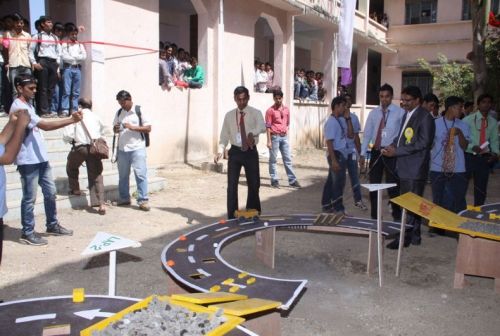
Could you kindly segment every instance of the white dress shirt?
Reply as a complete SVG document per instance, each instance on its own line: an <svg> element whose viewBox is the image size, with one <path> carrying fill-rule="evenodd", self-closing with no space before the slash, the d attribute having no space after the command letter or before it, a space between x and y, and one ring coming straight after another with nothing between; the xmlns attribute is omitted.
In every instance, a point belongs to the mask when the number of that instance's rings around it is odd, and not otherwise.
<svg viewBox="0 0 500 336"><path fill-rule="evenodd" d="M73 141L75 142L75 146L83 145L87 145L91 143L91 140L94 140L104 136L105 132L105 127L100 119L97 114L88 109L82 109L83 121L90 134L92 139L89 138L82 125L80 122L66 126L63 130L63 141L70 143Z"/></svg>

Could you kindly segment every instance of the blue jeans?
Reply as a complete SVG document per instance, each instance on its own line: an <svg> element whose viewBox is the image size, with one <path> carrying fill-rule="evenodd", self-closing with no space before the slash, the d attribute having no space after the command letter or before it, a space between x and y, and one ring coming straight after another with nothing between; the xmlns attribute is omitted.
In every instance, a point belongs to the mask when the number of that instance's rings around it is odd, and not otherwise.
<svg viewBox="0 0 500 336"><path fill-rule="evenodd" d="M2 62L0 62L0 108L2 109L4 108L3 93L3 79L4 73L3 75L4 67L4 63Z"/></svg>
<svg viewBox="0 0 500 336"><path fill-rule="evenodd" d="M78 100L80 96L81 76L81 70L78 68L65 68L63 75L63 92L62 96L61 109L64 111L69 111L76 112L78 109ZM71 99L71 108L70 105L70 97Z"/></svg>
<svg viewBox="0 0 500 336"><path fill-rule="evenodd" d="M350 178L351 186L354 197L354 201L357 202L361 201L362 197L361 196L361 189L359 181L358 168L358 162L356 153L352 153L348 155L346 167Z"/></svg>
<svg viewBox="0 0 500 336"><path fill-rule="evenodd" d="M44 199L44 203L46 218L46 225L48 229L58 223L56 205L56 187L52 176L51 169L48 161L36 164L20 165L17 168L21 176L22 189L23 193L21 204L21 214L22 234L29 235L34 232L35 221L34 216L34 205L36 200L37 190L37 184L41 186Z"/></svg>
<svg viewBox="0 0 500 336"><path fill-rule="evenodd" d="M133 151L126 152L118 149L117 158L119 177L119 193L120 201L130 201L130 185L129 187L130 169L133 168L137 186L137 202L140 203L148 200L147 164L146 159L146 149L144 148Z"/></svg>
<svg viewBox="0 0 500 336"><path fill-rule="evenodd" d="M466 209L466 198L465 198L468 180L466 172L447 174L440 172L430 171L430 177L432 190L433 202L434 203L446 209L456 213Z"/></svg>
<svg viewBox="0 0 500 336"><path fill-rule="evenodd" d="M344 212L345 208L343 204L343 191L345 186L346 178L346 160L340 152L335 151L335 155L340 166L340 172L333 172L331 168L331 159L328 155L327 159L329 168L328 176L323 189L322 200L322 206L323 210L334 210L338 212Z"/></svg>
<svg viewBox="0 0 500 336"><path fill-rule="evenodd" d="M271 177L272 182L278 181L279 179L276 167L277 165L277 159L278 149L281 153L282 157L285 168L288 178L289 185L296 181L296 177L293 171L292 164L289 147L288 138L287 136L273 135L271 137L272 145L272 149L268 152L270 153L269 162L269 173Z"/></svg>
<svg viewBox="0 0 500 336"><path fill-rule="evenodd" d="M61 73L61 79L58 79L56 84L54 87L53 95L52 95L50 111L58 113L60 111L61 103L61 99L63 91L63 78L65 71Z"/></svg>

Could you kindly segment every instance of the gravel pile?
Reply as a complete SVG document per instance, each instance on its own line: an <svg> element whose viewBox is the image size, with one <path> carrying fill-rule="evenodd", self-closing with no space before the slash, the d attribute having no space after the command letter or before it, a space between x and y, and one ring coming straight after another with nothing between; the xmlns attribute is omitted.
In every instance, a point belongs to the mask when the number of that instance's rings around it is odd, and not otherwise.
<svg viewBox="0 0 500 336"><path fill-rule="evenodd" d="M155 336L159 335L172 336L185 336L204 335L217 327L226 321L222 314L221 308L213 314L201 313L194 312L182 307L169 304L154 298L147 307L141 310L127 314L121 320L110 325L105 329L101 331L94 331L91 336Z"/></svg>
<svg viewBox="0 0 500 336"><path fill-rule="evenodd" d="M489 223L471 222L466 222L458 226L461 228L470 230L487 234L491 234L500 236L500 224L493 223Z"/></svg>

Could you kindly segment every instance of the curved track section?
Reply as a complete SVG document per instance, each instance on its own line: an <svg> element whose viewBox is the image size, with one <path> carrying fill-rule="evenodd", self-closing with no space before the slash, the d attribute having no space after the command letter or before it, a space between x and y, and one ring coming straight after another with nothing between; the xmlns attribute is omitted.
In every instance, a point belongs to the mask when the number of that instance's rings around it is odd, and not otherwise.
<svg viewBox="0 0 500 336"><path fill-rule="evenodd" d="M270 227L296 229L303 230L313 225L317 215L306 214L302 215L272 216L262 216L256 220L244 219L222 220L216 223L210 224L181 236L165 247L161 255L162 264L170 275L178 282L199 292L207 292L215 286L219 286L221 291L235 290L239 294L282 302L281 309L288 309L300 293L306 284L308 280L293 280L273 278L254 274L250 274L231 265L223 259L220 253L223 247L235 240L244 236ZM377 228L376 220L350 217L346 217L335 226L376 232ZM390 236L399 233L400 224L393 222L383 222L382 229L383 235Z"/></svg>
<svg viewBox="0 0 500 336"><path fill-rule="evenodd" d="M468 210L464 210L459 213L459 215L464 217L481 220L488 221L496 223L500 223L500 203L492 203L490 204L486 204L482 206L477 207L481 211ZM490 218L490 216L493 217L494 218Z"/></svg>

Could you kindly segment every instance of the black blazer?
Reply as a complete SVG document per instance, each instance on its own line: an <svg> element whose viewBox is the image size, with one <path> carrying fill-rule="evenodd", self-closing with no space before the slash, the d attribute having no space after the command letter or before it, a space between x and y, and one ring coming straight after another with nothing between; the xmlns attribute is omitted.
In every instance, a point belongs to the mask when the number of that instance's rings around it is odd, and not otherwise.
<svg viewBox="0 0 500 336"><path fill-rule="evenodd" d="M433 144L435 133L435 121L427 110L419 106L412 115L406 126L402 136L394 139L393 144L396 149L396 168L399 179L425 180L429 171L430 153ZM399 133L400 135L406 118L406 115L402 121Z"/></svg>

